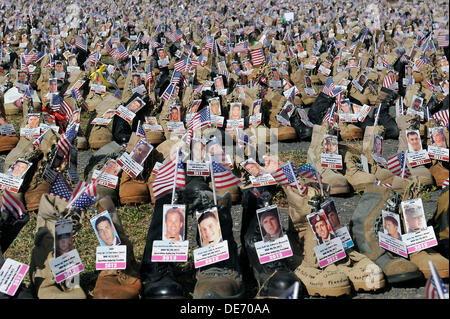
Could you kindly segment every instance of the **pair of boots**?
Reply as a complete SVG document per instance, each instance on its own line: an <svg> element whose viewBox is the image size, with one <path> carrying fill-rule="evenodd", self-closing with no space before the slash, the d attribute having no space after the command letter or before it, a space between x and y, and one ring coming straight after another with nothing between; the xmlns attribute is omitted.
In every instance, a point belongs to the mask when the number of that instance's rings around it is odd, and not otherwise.
<svg viewBox="0 0 450 319"><path fill-rule="evenodd" d="M393 211L397 211L399 202L399 196L389 189L381 186L372 185L367 187L358 204L352 216L350 224L350 232L358 249L382 269L389 283L397 283L422 278L422 272L425 277L429 277L430 271L428 264L428 260L432 260L442 278L448 278L448 260L430 250L430 249L411 254L408 259L402 258L387 251L379 246L378 232L383 231L381 210L385 209ZM403 195L403 200L409 200Z"/></svg>
<svg viewBox="0 0 450 319"><path fill-rule="evenodd" d="M324 201L325 197L320 194L319 186L315 183L310 183L303 185L308 187L306 195L300 195L295 187L287 186L282 187L285 193L289 204L290 228L289 232L293 241L295 246L294 253L301 257L301 264L296 268L295 273L304 285L309 295L330 296L336 296L347 295L351 293L352 287L356 291L374 291L384 287L385 282L382 270L365 256L352 248L346 251L347 256L343 259L320 270L314 251L314 247L317 246L317 241L313 231L310 226L306 217L309 214L320 209L320 203ZM325 195L329 192L325 189Z"/></svg>
<svg viewBox="0 0 450 319"><path fill-rule="evenodd" d="M231 194L217 195L217 204L219 220L223 239L228 241L229 259L200 268L197 272L193 298L198 299L237 298L243 297L245 291L238 259L237 245L234 239L232 230L233 222L231 214ZM151 261L153 241L162 239L163 205L171 203L171 192L157 199L155 203L155 207L148 233L140 271L143 282L143 297L149 299L174 298L185 298L185 292L182 285L177 281L175 265L171 263ZM201 210L215 206L213 200L213 194L202 178L196 177L186 184L186 191L178 194L180 198L179 202L187 204L187 214L193 214L197 210ZM199 236L197 232L197 242L200 246Z"/></svg>

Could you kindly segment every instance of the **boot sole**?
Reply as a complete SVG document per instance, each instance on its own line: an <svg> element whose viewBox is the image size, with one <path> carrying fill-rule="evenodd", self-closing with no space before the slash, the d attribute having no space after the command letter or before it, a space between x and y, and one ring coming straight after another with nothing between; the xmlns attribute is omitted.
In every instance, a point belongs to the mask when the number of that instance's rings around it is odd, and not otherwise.
<svg viewBox="0 0 450 319"><path fill-rule="evenodd" d="M439 275L442 279L449 278L449 270L447 269L443 270L437 270L437 271ZM430 278L431 274L431 270L423 270L421 271L426 279Z"/></svg>
<svg viewBox="0 0 450 319"><path fill-rule="evenodd" d="M417 271L406 273L395 275L387 276L386 274L387 281L390 283L398 283L411 280L418 279L423 277L423 275L421 271L417 270Z"/></svg>
<svg viewBox="0 0 450 319"><path fill-rule="evenodd" d="M211 292L210 296L206 297L201 297L194 295L193 294L193 299L242 299L244 296L245 292L245 288L243 287L242 286L240 290L236 295L230 296L221 296L215 293L216 292Z"/></svg>
<svg viewBox="0 0 450 319"><path fill-rule="evenodd" d="M318 288L306 287L307 291L310 296L333 297L337 297L343 295L349 295L351 292L351 286L350 285L346 286L333 288Z"/></svg>

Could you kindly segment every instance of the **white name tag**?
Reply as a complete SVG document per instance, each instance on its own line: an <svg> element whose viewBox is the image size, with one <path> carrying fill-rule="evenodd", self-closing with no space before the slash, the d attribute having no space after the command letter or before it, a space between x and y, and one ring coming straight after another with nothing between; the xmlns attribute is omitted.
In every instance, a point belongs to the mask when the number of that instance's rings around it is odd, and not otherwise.
<svg viewBox="0 0 450 319"><path fill-rule="evenodd" d="M179 134L184 134L186 130L183 122L167 122L167 128L170 133Z"/></svg>
<svg viewBox="0 0 450 319"><path fill-rule="evenodd" d="M118 176L115 176L104 172L101 176L98 182L98 184L114 189L116 188L118 181ZM99 170L94 170L91 181L94 182L97 178L99 175L101 171Z"/></svg>
<svg viewBox="0 0 450 319"><path fill-rule="evenodd" d="M292 256L293 254L287 235L286 235L273 241L263 242L265 241L260 241L255 243L255 247L258 257L260 264L262 264L273 261L286 258Z"/></svg>
<svg viewBox="0 0 450 319"><path fill-rule="evenodd" d="M251 116L250 115L249 122L249 126L252 127L256 127L261 123L262 119L262 115L260 112L259 114Z"/></svg>
<svg viewBox="0 0 450 319"><path fill-rule="evenodd" d="M209 163L200 162L196 162L189 160L187 162L187 175L192 176L209 176L210 172Z"/></svg>
<svg viewBox="0 0 450 319"><path fill-rule="evenodd" d="M321 153L321 166L323 167L327 167L333 169L343 169L342 158L342 156L338 154L333 154Z"/></svg>
<svg viewBox="0 0 450 319"><path fill-rule="evenodd" d="M29 268L29 266L8 258L4 263L0 270L0 292L12 296L14 296L16 292L24 278Z"/></svg>
<svg viewBox="0 0 450 319"><path fill-rule="evenodd" d="M91 91L95 93L102 94L106 93L106 86L104 85L92 84L91 87Z"/></svg>
<svg viewBox="0 0 450 319"><path fill-rule="evenodd" d="M437 246L437 242L433 227L431 225L425 230L417 232L409 233L402 235L402 240L406 245L408 253L409 254L416 252L435 246Z"/></svg>
<svg viewBox="0 0 450 319"><path fill-rule="evenodd" d="M0 188L3 189L5 188L15 193L17 193L19 190L23 182L23 179L14 177L14 176L6 174L0 173Z"/></svg>
<svg viewBox="0 0 450 319"><path fill-rule="evenodd" d="M96 270L121 269L126 269L126 245L117 245L115 246L97 246L96 251Z"/></svg>
<svg viewBox="0 0 450 319"><path fill-rule="evenodd" d="M213 244L193 250L194 258L194 267L197 268L203 267L212 264L225 260L229 259L228 241L224 241L216 244Z"/></svg>
<svg viewBox="0 0 450 319"><path fill-rule="evenodd" d="M15 136L17 135L13 124L7 124L5 125L0 125L0 135L3 136Z"/></svg>
<svg viewBox="0 0 450 319"><path fill-rule="evenodd" d="M211 123L217 126L218 127L223 127L224 117L215 115L212 115L211 118Z"/></svg>
<svg viewBox="0 0 450 319"><path fill-rule="evenodd" d="M344 249L340 238L334 238L334 239L327 241L320 245L314 247L314 251L318 260L319 266L321 269L333 263L346 257L346 254Z"/></svg>
<svg viewBox="0 0 450 319"><path fill-rule="evenodd" d="M428 146L428 154L431 159L446 161L448 162L449 160L449 150L448 148L444 148L433 146Z"/></svg>
<svg viewBox="0 0 450 319"><path fill-rule="evenodd" d="M91 123L93 125L105 125L105 126L109 124L110 123L112 119L98 118L94 118Z"/></svg>
<svg viewBox="0 0 450 319"><path fill-rule="evenodd" d="M49 260L49 263L56 282L59 283L80 273L84 271L84 267L82 263L78 253L76 249L71 250L71 251L64 254L54 259Z"/></svg>
<svg viewBox="0 0 450 319"><path fill-rule="evenodd" d="M143 168L141 165L134 161L128 153L123 153L121 157L117 160L117 162L125 172L133 178L135 178L142 172Z"/></svg>
<svg viewBox="0 0 450 319"><path fill-rule="evenodd" d="M250 175L249 178L254 187L264 186L269 185L273 185L277 184L277 183L271 174L265 174L257 177L255 177Z"/></svg>
<svg viewBox="0 0 450 319"><path fill-rule="evenodd" d="M413 167L420 165L426 164L431 162L431 160L426 150L420 150L422 151L414 152L408 152L407 155L409 164Z"/></svg>
<svg viewBox="0 0 450 319"><path fill-rule="evenodd" d="M238 120L227 120L227 125L226 129L229 130L231 130L237 128L244 128L244 119L242 118Z"/></svg>
<svg viewBox="0 0 450 319"><path fill-rule="evenodd" d="M119 116L128 122L131 122L134 118L136 115L136 114L123 106L120 105L116 111L115 110L115 114Z"/></svg>
<svg viewBox="0 0 450 319"><path fill-rule="evenodd" d="M40 127L36 127L38 128L21 128L20 131L20 137L30 138L31 137L38 137L41 135L41 131Z"/></svg>
<svg viewBox="0 0 450 319"><path fill-rule="evenodd" d="M379 239L379 243L380 247L392 252L405 258L407 258L408 254L406 244L402 241L397 239L382 232L378 232Z"/></svg>
<svg viewBox="0 0 450 319"><path fill-rule="evenodd" d="M154 262L186 262L188 258L189 240L181 241L176 241L154 240L153 245L151 261Z"/></svg>

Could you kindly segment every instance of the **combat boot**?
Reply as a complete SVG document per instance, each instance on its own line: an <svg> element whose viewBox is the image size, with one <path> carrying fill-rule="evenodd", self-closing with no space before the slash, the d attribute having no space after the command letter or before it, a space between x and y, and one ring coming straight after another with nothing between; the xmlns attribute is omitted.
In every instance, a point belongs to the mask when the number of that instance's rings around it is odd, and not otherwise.
<svg viewBox="0 0 450 319"><path fill-rule="evenodd" d="M418 130L420 123L418 117L409 115L401 115L398 119L398 126L400 130L398 148L398 152L404 151L408 151L408 143L406 134L406 130ZM411 176L417 176L423 185L434 185L433 177L429 169L422 165L412 167L407 163L409 169L411 173ZM400 177L396 176L393 181L393 184L405 186L404 183Z"/></svg>
<svg viewBox="0 0 450 319"><path fill-rule="evenodd" d="M290 268L288 262L292 257L261 264L254 244L263 240L258 222L258 218L256 214L256 210L271 205L272 196L268 189L255 188L245 189L242 203L243 211L242 215L241 240L244 244L242 248L242 254L245 254L247 263L251 268L253 275L257 282L259 287L257 297L267 297L280 298L286 290L294 284L298 279ZM297 293L301 296L301 290Z"/></svg>
<svg viewBox="0 0 450 319"><path fill-rule="evenodd" d="M54 253L54 244L55 238L54 229L54 225L56 221L60 220L67 207L67 202L52 195L44 194L41 198L38 215L36 221L35 246L32 251L31 256L30 269L29 273L32 287L36 296L40 299L86 299L86 295L82 288L77 284L70 284L72 278L60 283L56 283L48 261L55 258Z"/></svg>
<svg viewBox="0 0 450 319"><path fill-rule="evenodd" d="M449 177L449 170L443 166L443 165L441 161L435 161L435 163L431 166L429 170L433 177L436 183L436 186L441 187L442 187L444 181L448 179Z"/></svg>
<svg viewBox="0 0 450 319"><path fill-rule="evenodd" d="M314 247L317 246L317 241L313 231L308 222L306 216L311 213L320 209L320 203L323 199L316 183L309 183L303 186L308 186L307 194L301 196L295 187L285 186L283 188L287 198L289 206L290 225L293 229L289 232L296 234L293 246L298 248L298 252L294 253L301 257L301 263L295 270L295 274L301 280L309 295L313 296L318 295L323 297L330 296L350 295L351 289L349 278L334 264L329 265L320 270L314 251Z"/></svg>
<svg viewBox="0 0 450 319"><path fill-rule="evenodd" d="M422 250L418 252L413 253L409 255L410 259L419 269L423 273L426 278L429 278L431 274L431 270L428 261L431 260L436 268L438 273L441 278L448 278L449 274L449 260L433 250L433 248L427 248L429 249ZM406 189L402 194L402 200L405 201L412 199L416 199L421 197L420 182L416 181L408 184ZM407 232L406 224L404 218L404 213L401 213L401 218L403 221L404 231Z"/></svg>
<svg viewBox="0 0 450 319"><path fill-rule="evenodd" d="M395 194L389 189L381 186L371 185L366 187L365 191L360 200L352 216L350 223L350 233L355 243L355 248L365 255L382 269L389 283L396 283L421 278L422 275L416 265L408 260L394 255L379 246L378 231L382 231L382 223L381 210L385 208L388 200L394 201Z"/></svg>
<svg viewBox="0 0 450 319"><path fill-rule="evenodd" d="M362 167L360 156L358 150L349 146L341 145L339 150L344 154L343 157L345 165L345 172L344 176L355 191L363 191L366 186L374 184L377 178L374 175L364 171Z"/></svg>
<svg viewBox="0 0 450 319"><path fill-rule="evenodd" d="M399 129L395 120L389 113L389 110L397 96L397 94L392 90L382 87L379 93L377 104L380 108L378 120L378 124L384 127L385 131L385 139L397 139L399 136ZM377 112L379 110L374 110Z"/></svg>
<svg viewBox="0 0 450 319"><path fill-rule="evenodd" d="M330 195L343 194L350 192L350 188L347 180L341 173L329 168L325 168L321 166L320 154L323 152L323 146L322 144L324 135L327 134L328 130L327 126L323 125L322 126L314 125L313 129L313 133L310 146L308 150L308 163L311 163L320 174L324 183L330 186Z"/></svg>
<svg viewBox="0 0 450 319"><path fill-rule="evenodd" d="M344 140L359 140L363 138L363 130L359 127L353 124L349 123L340 122L339 126L340 128L340 137Z"/></svg>
<svg viewBox="0 0 450 319"><path fill-rule="evenodd" d="M99 149L90 157L88 162L84 170L84 180L89 182L92 178L93 174L95 170L101 170L104 166L109 160L115 160L121 156L124 151L122 147L112 140L111 142L107 144ZM96 189L99 198L109 196L117 206L119 203L118 192L119 182L115 188L108 187L97 183ZM120 179L120 172L117 177Z"/></svg>
<svg viewBox="0 0 450 319"><path fill-rule="evenodd" d="M154 240L162 240L163 210L163 204L171 204L172 193L169 193L162 196L155 201L155 206L146 241L144 252L141 263L140 274L142 281L142 295L144 299L163 299L167 298L172 299L174 298L179 299L184 298L183 286L177 282L174 265L169 262L152 262L151 259Z"/></svg>
<svg viewBox="0 0 450 319"><path fill-rule="evenodd" d="M446 258L449 259L449 217L449 188L447 185L442 191L438 199L437 208L431 221L431 225L433 226L438 242L437 250Z"/></svg>
<svg viewBox="0 0 450 319"><path fill-rule="evenodd" d="M125 232L118 212L112 200L109 196L101 198L96 204L99 212L108 211L121 242L121 245L126 245L127 249L126 265L126 269L122 270L107 270L101 271L96 283L93 293L94 299L136 299L140 297L141 283L138 268L134 255L133 246Z"/></svg>
<svg viewBox="0 0 450 319"><path fill-rule="evenodd" d="M312 132L313 131L312 127L308 126L302 122L299 115L295 114L290 118L291 125L295 130L296 136L296 140L299 141L309 141L311 140Z"/></svg>
<svg viewBox="0 0 450 319"><path fill-rule="evenodd" d="M228 243L229 255L229 259L199 268L196 275L196 282L193 294L193 299L217 299L228 298L233 299L238 298L242 298L245 292L245 287L242 278L241 269L239 263L238 248L233 236L233 222L231 214L231 194L226 194L222 196L216 194L217 200L217 205L214 204L213 198L213 194L206 183L201 179L193 179L187 184L183 195L183 199L187 206L188 213L198 211L212 207L217 206L219 219L222 235L222 239ZM200 237L197 230L197 241L200 246Z"/></svg>
<svg viewBox="0 0 450 319"><path fill-rule="evenodd" d="M321 124L324 117L332 105L335 99L331 97L322 92L320 92L316 99L308 111L308 117L310 121L314 124L319 125Z"/></svg>

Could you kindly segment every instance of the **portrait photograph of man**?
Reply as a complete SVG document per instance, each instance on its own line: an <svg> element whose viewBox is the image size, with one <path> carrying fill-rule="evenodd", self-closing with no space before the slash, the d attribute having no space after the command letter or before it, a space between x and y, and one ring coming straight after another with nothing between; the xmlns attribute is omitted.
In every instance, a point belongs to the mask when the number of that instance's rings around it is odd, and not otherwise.
<svg viewBox="0 0 450 319"><path fill-rule="evenodd" d="M442 148L447 148L447 145L443 127L435 127L429 129L431 145L434 146Z"/></svg>
<svg viewBox="0 0 450 319"><path fill-rule="evenodd" d="M405 134L406 134L407 139L408 147L409 152L417 152L422 150L422 142L420 136L420 134L418 130L406 130Z"/></svg>
<svg viewBox="0 0 450 319"><path fill-rule="evenodd" d="M32 164L26 161L22 160L17 160L11 166L6 173L8 175L10 175L17 178L23 178L23 177L26 173Z"/></svg>
<svg viewBox="0 0 450 319"><path fill-rule="evenodd" d="M283 236L283 232L277 207L269 209L257 213L262 238L264 242L271 241L275 240Z"/></svg>
<svg viewBox="0 0 450 319"><path fill-rule="evenodd" d="M201 213L196 213L196 216L198 224L201 246L204 247L212 244L216 244L223 241L219 218L218 216L218 212L216 207L212 208L212 209L204 211Z"/></svg>
<svg viewBox="0 0 450 319"><path fill-rule="evenodd" d="M326 135L324 136L323 145L324 153L331 154L338 154L338 141L337 136L333 135Z"/></svg>
<svg viewBox="0 0 450 319"><path fill-rule="evenodd" d="M382 213L384 233L390 236L399 240L401 240L401 236L400 217L398 214L394 214L386 211L383 211Z"/></svg>
<svg viewBox="0 0 450 319"><path fill-rule="evenodd" d="M98 215L91 219L91 223L93 227L101 246L113 246L120 245L121 242L113 223L108 212Z"/></svg>
<svg viewBox="0 0 450 319"><path fill-rule="evenodd" d="M164 205L163 218L163 240L184 241L185 226L184 228L185 222L185 215L184 206L176 206Z"/></svg>
<svg viewBox="0 0 450 319"><path fill-rule="evenodd" d="M131 158L137 163L141 166L142 164L148 156L152 150L153 148L149 143L141 139L136 145L130 154Z"/></svg>
<svg viewBox="0 0 450 319"><path fill-rule="evenodd" d="M317 240L319 244L323 244L323 243L332 239L336 238L336 236L325 214L322 209L322 211L314 214L308 218L308 220L315 234Z"/></svg>

